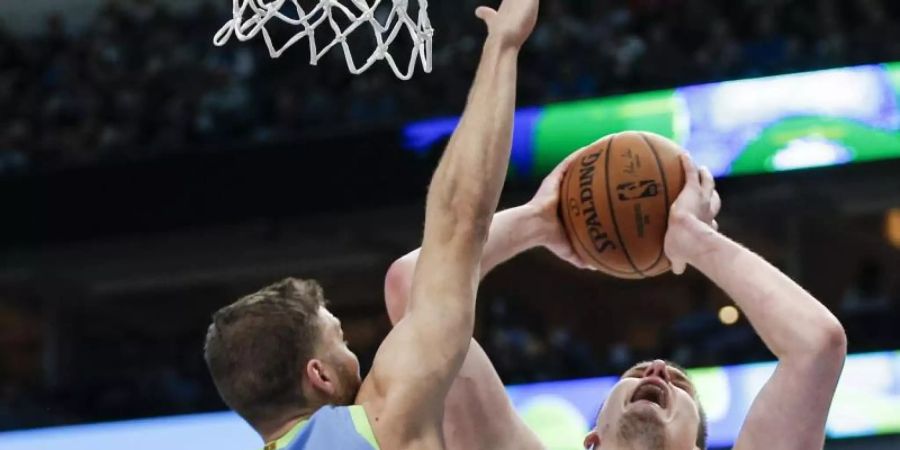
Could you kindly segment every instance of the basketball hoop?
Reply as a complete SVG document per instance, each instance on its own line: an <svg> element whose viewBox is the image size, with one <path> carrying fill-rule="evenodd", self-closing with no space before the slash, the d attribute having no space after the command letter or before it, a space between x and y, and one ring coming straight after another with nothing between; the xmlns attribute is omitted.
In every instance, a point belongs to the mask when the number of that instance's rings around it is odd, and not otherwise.
<svg viewBox="0 0 900 450"><path fill-rule="evenodd" d="M427 13L428 0L418 0L418 17L415 22L406 11L410 0L392 0L391 10L382 23L377 17L375 12L383 0L374 0L370 6L366 0L315 0L319 3L308 12L299 5L300 0L233 0L233 17L216 34L213 41L216 46L224 46L233 34L239 41L247 41L261 33L272 58L278 58L294 44L306 38L309 46L310 64L315 65L329 50L338 45L342 47L348 68L352 74L361 74L378 61L386 60L397 77L404 80L411 79L417 60L421 60L425 73L431 73L432 40L433 32ZM370 29L377 46L361 66L357 67L346 38L354 32L361 32ZM404 72L398 67L397 62L389 52L390 46L402 31L408 33L413 43L410 60ZM281 47L276 49L266 25L273 19L302 29L285 42ZM321 27L335 36L330 42L319 50L315 37L316 30ZM286 3L296 9L296 17L287 16L282 10ZM338 21L350 24L342 27ZM351 3L349 7L340 3Z"/></svg>

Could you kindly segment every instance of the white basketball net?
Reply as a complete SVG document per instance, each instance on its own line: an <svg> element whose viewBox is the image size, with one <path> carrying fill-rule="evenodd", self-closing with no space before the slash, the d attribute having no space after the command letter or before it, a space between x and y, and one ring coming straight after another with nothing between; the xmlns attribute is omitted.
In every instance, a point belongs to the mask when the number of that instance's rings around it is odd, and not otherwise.
<svg viewBox="0 0 900 450"><path fill-rule="evenodd" d="M382 24L376 17L375 11L383 0L375 0L369 6L366 0L344 0L350 7L341 4L339 0L315 0L319 3L309 11L304 10L297 0L233 0L233 17L215 34L214 41L215 46L224 46L233 34L241 41L247 41L262 33L271 57L278 58L292 45L306 38L309 45L310 64L315 65L329 50L338 45L342 47L349 70L354 74L361 74L379 60L386 60L398 78L405 80L411 79L417 60L421 60L425 73L431 73L432 36L433 32L427 13L428 0L418 0L418 19L414 22L406 10L410 0L393 0L390 12ZM352 32L370 30L376 41L376 48L360 67L355 62L346 39ZM388 49L401 32L408 32L414 44L406 71L401 71ZM266 25L273 19L303 28L276 50ZM334 34L334 39L322 48L317 48L315 33L319 27L328 27L327 31ZM282 10L286 3L296 9L296 17L285 16ZM342 28L339 22L350 24Z"/></svg>

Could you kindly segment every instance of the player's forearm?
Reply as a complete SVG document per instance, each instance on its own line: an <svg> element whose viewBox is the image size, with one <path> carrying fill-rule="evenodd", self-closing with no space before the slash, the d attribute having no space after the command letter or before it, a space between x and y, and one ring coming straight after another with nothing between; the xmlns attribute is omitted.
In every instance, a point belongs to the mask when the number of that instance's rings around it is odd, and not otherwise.
<svg viewBox="0 0 900 450"><path fill-rule="evenodd" d="M779 359L815 357L830 354L841 360L846 350L846 339L842 326L830 311L799 285L761 257L721 234L710 229L698 221L695 226L699 251L690 263L718 285L729 295L746 315L751 324L768 347Z"/></svg>
<svg viewBox="0 0 900 450"><path fill-rule="evenodd" d="M446 236L457 230L471 234L472 243L481 245L497 205L507 169L511 145L516 86L518 49L501 44L490 36L486 42L466 108L459 125L450 140L429 191L426 221L435 224L431 228Z"/></svg>
<svg viewBox="0 0 900 450"><path fill-rule="evenodd" d="M540 244L541 223L535 210L527 204L496 213L493 217L483 251L480 277L482 278L494 268L519 254ZM391 322L396 323L403 317L408 303L413 275L420 252L419 248L396 260L388 270L385 280L385 301Z"/></svg>
<svg viewBox="0 0 900 450"><path fill-rule="evenodd" d="M494 215L482 255L481 266L481 274L482 278L497 266L511 259L520 253L540 245L541 229L543 225L535 210L529 205L524 205L508 209Z"/></svg>

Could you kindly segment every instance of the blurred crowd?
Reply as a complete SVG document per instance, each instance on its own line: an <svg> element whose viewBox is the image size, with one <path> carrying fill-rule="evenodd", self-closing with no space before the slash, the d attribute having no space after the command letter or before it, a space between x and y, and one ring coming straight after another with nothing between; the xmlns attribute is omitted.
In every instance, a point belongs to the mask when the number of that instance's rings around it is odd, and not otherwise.
<svg viewBox="0 0 900 450"><path fill-rule="evenodd" d="M435 30L434 72L402 83L382 64L360 77L348 75L339 52L333 52L316 68L307 67L306 47L301 44L276 61L270 60L260 40L214 48L211 37L230 15L228 1L210 2L187 13L174 14L152 0L109 2L88 26L73 31L62 15L48 17L42 32L25 38L0 29L0 174L47 170L113 160L144 158L164 153L240 147L262 142L290 142L302 134L338 132L398 123L406 119L459 112L463 106L478 55L483 26L471 15L477 1L433 2L430 12ZM900 4L883 0L743 0L728 2L700 0L544 0L540 23L522 56L519 104L534 104L700 82L900 59Z"/></svg>
<svg viewBox="0 0 900 450"><path fill-rule="evenodd" d="M28 428L188 413L221 409L221 403L213 386L208 381L208 375L196 342L179 339L160 341L132 335L122 337L115 343L95 339L89 343L84 342L82 335L73 337L80 349L77 360L69 361L70 366L61 372L65 376L47 376L49 368L43 365L26 374L24 366L10 366L10 357L0 358L0 372L6 380L0 383L0 431ZM46 360L52 358L46 347L36 354ZM94 345L88 349L80 346Z"/></svg>
<svg viewBox="0 0 900 450"><path fill-rule="evenodd" d="M56 364L45 332L51 325L38 313L0 307L0 412L0 430L222 410L222 404L210 380L202 356L203 325L193 327L191 333L151 337L137 334L85 329L70 328L64 340L72 352L62 367L48 368ZM697 279L687 293L689 305L685 313L656 330L646 323L631 323L622 334L606 342L595 341L574 330L574 324L554 323L515 297L497 297L479 300L486 304L478 338L506 385L619 374L638 361L663 357L688 367L703 367L773 360L772 356L744 317L729 325L719 317L720 306L730 302L708 282ZM900 321L900 279L886 272L886 266L874 260L864 260L833 310L847 330L851 353L899 349L900 337L895 325ZM359 357L362 373L367 373L379 345L391 327L381 310L342 316L350 345ZM637 329L654 337L650 342L637 343L629 339ZM84 323L103 322L85 315ZM608 325L599 320L595 327Z"/></svg>

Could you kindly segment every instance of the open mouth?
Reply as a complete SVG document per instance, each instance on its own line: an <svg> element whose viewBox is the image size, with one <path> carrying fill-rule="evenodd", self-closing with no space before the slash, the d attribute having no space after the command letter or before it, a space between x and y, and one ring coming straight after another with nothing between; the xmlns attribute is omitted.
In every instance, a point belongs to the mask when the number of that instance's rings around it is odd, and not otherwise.
<svg viewBox="0 0 900 450"><path fill-rule="evenodd" d="M667 393L664 387L653 381L647 380L636 388L631 399L632 403L643 400L656 404L664 409L667 407Z"/></svg>

